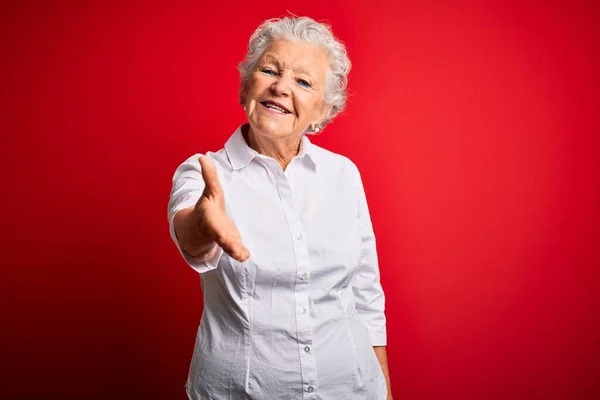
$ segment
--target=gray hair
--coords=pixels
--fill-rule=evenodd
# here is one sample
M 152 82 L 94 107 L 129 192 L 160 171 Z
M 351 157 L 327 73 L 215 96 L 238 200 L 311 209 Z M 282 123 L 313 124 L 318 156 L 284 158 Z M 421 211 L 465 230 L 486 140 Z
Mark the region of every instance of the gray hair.
M 238 66 L 241 77 L 240 100 L 243 104 L 248 88 L 250 77 L 263 53 L 271 42 L 277 40 L 294 40 L 319 46 L 329 54 L 330 67 L 327 73 L 325 85 L 324 100 L 331 110 L 320 125 L 321 129 L 343 110 L 346 104 L 348 75 L 351 68 L 351 63 L 348 57 L 346 48 L 343 43 L 334 37 L 330 27 L 326 24 L 317 22 L 309 17 L 285 17 L 266 20 L 255 30 L 249 41 L 248 51 L 244 60 Z

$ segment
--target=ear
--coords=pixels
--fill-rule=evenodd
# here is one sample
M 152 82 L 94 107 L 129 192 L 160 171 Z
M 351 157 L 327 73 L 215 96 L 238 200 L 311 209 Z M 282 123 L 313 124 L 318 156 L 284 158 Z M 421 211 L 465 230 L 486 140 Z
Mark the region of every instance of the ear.
M 321 124 L 327 117 L 330 113 L 332 109 L 332 106 L 324 104 L 320 113 L 316 121 L 317 124 Z

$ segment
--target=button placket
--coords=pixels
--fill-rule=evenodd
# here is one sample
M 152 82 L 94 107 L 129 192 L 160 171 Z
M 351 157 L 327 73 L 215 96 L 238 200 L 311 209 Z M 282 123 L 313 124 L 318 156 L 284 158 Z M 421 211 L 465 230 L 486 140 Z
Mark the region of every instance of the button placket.
M 282 201 L 289 206 L 282 207 L 290 230 L 295 255 L 297 284 L 294 291 L 295 303 L 297 308 L 296 329 L 297 344 L 300 355 L 300 364 L 302 372 L 302 384 L 307 392 L 312 394 L 315 390 L 314 384 L 316 381 L 316 362 L 311 348 L 308 344 L 312 344 L 312 328 L 308 306 L 310 302 L 308 289 L 310 261 L 304 229 L 299 213 L 294 205 L 293 192 L 287 175 L 279 171 L 276 175 L 277 187 Z

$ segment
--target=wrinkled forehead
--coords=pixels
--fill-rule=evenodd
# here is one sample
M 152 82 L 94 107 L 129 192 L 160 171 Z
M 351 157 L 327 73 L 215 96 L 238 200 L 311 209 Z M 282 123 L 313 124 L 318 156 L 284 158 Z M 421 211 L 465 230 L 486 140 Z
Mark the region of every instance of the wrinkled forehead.
M 267 47 L 260 59 L 259 64 L 263 65 L 268 64 L 272 64 L 282 69 L 288 69 L 297 74 L 303 73 L 313 75 L 324 75 L 329 67 L 329 58 L 327 52 L 319 46 L 303 42 L 287 41 L 276 41 Z

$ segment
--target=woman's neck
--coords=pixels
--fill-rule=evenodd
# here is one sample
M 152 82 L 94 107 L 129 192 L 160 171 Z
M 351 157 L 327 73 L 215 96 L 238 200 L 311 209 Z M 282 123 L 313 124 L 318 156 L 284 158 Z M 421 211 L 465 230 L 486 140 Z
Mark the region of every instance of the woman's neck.
M 243 135 L 248 145 L 258 153 L 275 159 L 284 171 L 294 157 L 299 153 L 302 135 L 298 136 L 281 137 L 274 140 L 266 138 L 265 136 L 254 133 L 249 125 L 245 125 L 242 130 Z

